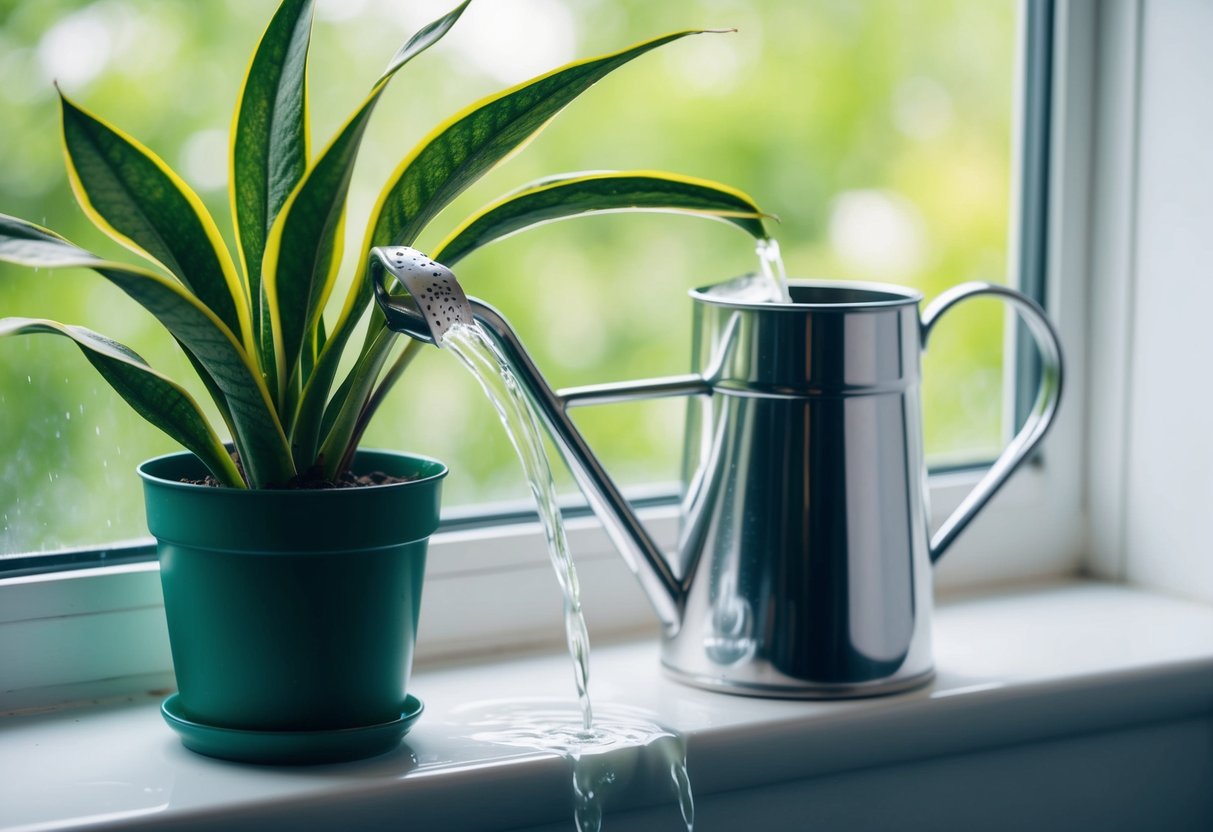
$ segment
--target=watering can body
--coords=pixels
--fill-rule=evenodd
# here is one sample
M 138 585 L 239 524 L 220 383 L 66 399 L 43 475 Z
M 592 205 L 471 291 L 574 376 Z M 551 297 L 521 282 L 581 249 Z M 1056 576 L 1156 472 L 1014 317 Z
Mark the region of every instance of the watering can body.
M 691 683 L 776 695 L 850 696 L 912 687 L 930 678 L 931 565 L 919 387 L 920 328 L 916 304 L 903 295 L 821 285 L 796 287 L 799 307 L 735 303 L 728 292 L 694 292 L 693 366 L 711 378 L 712 394 L 689 400 L 684 457 L 684 494 L 677 567 L 680 575 L 695 574 L 688 586 L 679 630 L 665 638 L 663 661 L 668 670 Z
M 672 676 L 694 685 L 734 693 L 767 696 L 829 698 L 892 693 L 926 683 L 934 674 L 931 648 L 932 564 L 1041 440 L 1055 416 L 1061 388 L 1061 355 L 1056 333 L 1035 301 L 1004 287 L 979 282 L 945 292 L 919 317 L 920 294 L 901 287 L 851 282 L 795 281 L 790 304 L 755 299 L 754 276 L 691 292 L 694 310 L 692 374 L 555 391 L 546 382 L 506 320 L 487 304 L 470 298 L 467 313 L 490 335 L 540 415 L 591 505 L 646 591 L 663 625 L 662 664 Z M 921 352 L 937 319 L 961 300 L 982 295 L 993 295 L 1016 306 L 1038 346 L 1043 366 L 1036 403 L 1027 421 L 957 511 L 931 535 L 920 398 Z M 662 396 L 688 396 L 680 533 L 675 551 L 665 552 L 653 541 L 568 415 L 572 407 Z M 376 293 L 391 327 L 417 335 L 417 312 L 388 296 L 379 281 Z

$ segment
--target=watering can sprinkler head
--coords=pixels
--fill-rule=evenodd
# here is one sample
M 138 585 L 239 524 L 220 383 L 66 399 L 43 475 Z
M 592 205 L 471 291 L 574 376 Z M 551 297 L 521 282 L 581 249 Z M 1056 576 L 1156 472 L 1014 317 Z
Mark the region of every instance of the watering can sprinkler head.
M 451 270 L 415 249 L 401 246 L 374 247 L 370 253 L 368 267 L 370 280 L 377 299 L 391 329 L 407 334 L 416 339 L 442 347 L 444 334 L 455 324 L 473 325 L 472 306 Z M 389 293 L 386 281 L 389 274 L 404 288 L 406 294 L 394 296 Z

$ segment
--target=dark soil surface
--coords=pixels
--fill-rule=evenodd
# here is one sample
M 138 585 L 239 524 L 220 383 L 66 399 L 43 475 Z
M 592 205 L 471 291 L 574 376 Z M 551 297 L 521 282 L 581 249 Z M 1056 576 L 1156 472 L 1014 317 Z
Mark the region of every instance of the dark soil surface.
M 289 490 L 349 488 L 356 488 L 407 482 L 416 477 L 401 477 L 387 474 L 381 471 L 375 471 L 363 474 L 357 474 L 347 471 L 335 481 L 325 478 L 321 467 L 317 466 L 297 475 L 285 484 L 270 486 L 274 489 Z M 222 483 L 209 474 L 204 479 L 193 479 L 183 478 L 181 482 L 222 488 Z

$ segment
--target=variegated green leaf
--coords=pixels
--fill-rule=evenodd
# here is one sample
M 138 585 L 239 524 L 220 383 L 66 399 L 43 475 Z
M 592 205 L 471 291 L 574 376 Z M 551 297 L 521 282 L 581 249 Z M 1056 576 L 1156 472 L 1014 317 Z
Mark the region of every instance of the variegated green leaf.
M 345 346 L 354 331 L 354 326 L 343 326 L 339 324 L 324 345 L 303 387 L 299 402 L 289 421 L 288 431 L 297 466 L 303 468 L 305 460 L 314 461 L 319 450 L 322 422 L 331 385 L 340 367 Z M 382 328 L 382 322 L 372 321 L 371 326 Z
M 422 342 L 410 338 L 405 340 L 403 350 L 392 364 L 381 376 L 375 388 L 359 414 L 354 430 L 349 439 L 345 454 L 347 460 L 351 460 L 361 442 L 363 434 L 386 397 L 402 377 L 406 369 L 420 352 Z M 323 433 L 327 434 L 332 429 L 332 422 L 327 421 L 327 413 Z M 335 397 L 335 401 L 344 401 L 344 395 Z M 348 467 L 347 463 L 339 466 L 338 471 Z M 352 381 L 353 376 L 346 381 Z
M 525 143 L 566 106 L 609 73 L 657 47 L 706 30 L 687 30 L 658 37 L 607 55 L 575 62 L 486 98 L 457 113 L 430 132 L 399 165 L 379 198 L 361 251 L 367 252 L 376 245 L 410 245 L 429 221 L 477 179 Z M 303 394 L 296 423 L 305 434 L 315 427 L 337 368 L 337 358 L 371 298 L 364 262 L 356 274 L 340 318 L 330 336 L 329 342 Z M 325 445 L 340 444 L 331 435 Z M 382 325 L 373 320 L 371 326 Z
M 359 365 L 377 364 L 381 367 L 386 357 L 367 355 L 378 339 L 382 349 L 389 349 L 393 340 L 379 337 L 385 332 L 385 319 L 378 307 L 372 307 L 364 342 L 354 367 L 334 392 L 328 405 L 322 396 L 308 394 L 321 389 L 327 392 L 338 371 L 344 350 L 344 342 L 326 341 L 310 376 L 289 432 L 298 467 L 302 467 L 304 459 L 315 460 L 319 453 L 322 438 L 328 436 L 337 415 L 342 410 L 350 391 L 354 376 L 359 375 Z M 348 328 L 336 333 L 333 338 L 348 339 L 353 330 Z
M 266 246 L 264 276 L 266 295 L 274 324 L 279 362 L 278 373 L 283 383 L 295 378 L 304 381 L 297 372 L 303 351 L 313 343 L 320 316 L 334 284 L 341 257 L 345 203 L 354 166 L 367 124 L 389 80 L 408 62 L 438 41 L 452 26 L 467 5 L 467 0 L 455 9 L 422 29 L 397 53 L 364 102 L 346 122 L 290 196 L 271 232 Z M 282 399 L 289 410 L 294 391 L 287 391 L 284 385 Z
M 617 53 L 575 62 L 477 102 L 434 129 L 400 165 L 380 197 L 373 217 L 367 250 L 376 245 L 408 245 L 434 216 L 471 184 L 536 133 L 563 108 L 607 74 L 651 50 L 700 30 L 673 33 L 634 45 Z
M 139 355 L 123 345 L 84 327 L 65 325 L 54 321 L 25 318 L 2 318 L 0 322 L 0 337 L 19 334 L 48 333 L 66 337 L 75 342 L 87 359 L 119 395 L 141 416 L 196 455 L 223 485 L 244 488 L 244 483 L 231 457 L 188 392 L 147 365 Z
M 378 82 L 385 80 L 393 74 L 406 63 L 439 41 L 452 28 L 472 0 L 464 0 L 458 7 L 418 30 L 392 58 Z
M 149 149 L 79 107 L 61 94 L 63 136 L 69 180 L 82 209 L 100 229 L 125 245 L 165 266 L 250 349 L 252 344 L 249 313 L 242 286 L 220 233 L 197 195 Z
M 381 328 L 373 342 L 367 346 L 347 381 L 346 394 L 342 399 L 335 398 L 330 407 L 336 408 L 326 439 L 320 450 L 319 458 L 323 460 L 326 477 L 332 479 L 341 473 L 341 467 L 349 458 L 346 452 L 368 399 L 373 391 L 380 372 L 389 354 L 391 345 L 397 334 L 385 328 Z
M 449 267 L 477 248 L 536 225 L 587 214 L 626 211 L 649 211 L 683 213 L 728 221 L 760 240 L 766 237 L 761 211 L 747 195 L 732 188 L 706 180 L 658 172 L 636 171 L 632 172 L 587 172 L 543 179 L 503 198 L 479 211 L 448 236 L 432 254 L 433 258 Z
M 306 171 L 309 156 L 308 143 L 306 73 L 314 0 L 283 0 L 261 39 L 246 74 L 232 128 L 230 197 L 240 250 L 254 308 L 260 309 L 262 260 L 267 238 L 276 216 Z
M 308 349 L 326 346 L 320 336 L 321 317 L 336 280 L 336 268 L 340 266 L 344 207 L 355 160 L 371 115 L 389 80 L 407 63 L 442 39 L 472 0 L 467 0 L 417 32 L 396 54 L 361 106 L 355 111 L 291 195 L 269 237 L 264 274 L 269 305 L 273 312 L 286 411 L 291 413 L 291 443 L 299 466 L 307 465 L 317 450 L 320 417 L 349 331 L 338 333 L 338 343 L 331 344 L 331 363 L 319 363 L 315 355 L 306 355 Z M 300 413 L 290 406 L 297 382 L 304 393 L 310 388 L 314 396 Z
M 273 330 L 278 374 L 281 381 L 279 396 L 284 405 L 288 399 L 286 384 L 298 362 L 301 352 L 323 309 L 323 301 L 331 290 L 341 258 L 346 197 L 359 147 L 371 114 L 382 90 L 381 85 L 339 133 L 309 170 L 280 213 L 268 237 L 263 270 L 264 290 Z
M 229 410 L 235 441 L 250 486 L 260 487 L 287 482 L 294 474 L 290 451 L 266 388 L 251 359 L 229 328 L 212 312 L 177 283 L 150 270 L 101 259 L 41 227 L 16 218 L 0 215 L 0 260 L 37 268 L 89 268 L 103 275 L 154 315 L 196 360 L 209 377 L 208 387 L 218 391 Z

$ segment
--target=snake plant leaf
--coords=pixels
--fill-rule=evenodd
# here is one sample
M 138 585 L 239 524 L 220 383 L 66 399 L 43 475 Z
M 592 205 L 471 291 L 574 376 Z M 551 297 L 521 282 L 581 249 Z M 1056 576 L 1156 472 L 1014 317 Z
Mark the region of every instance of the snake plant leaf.
M 199 457 L 216 478 L 225 486 L 244 488 L 244 483 L 232 459 L 190 394 L 174 382 L 155 371 L 136 353 L 123 345 L 84 327 L 68 325 L 49 320 L 25 318 L 2 318 L 0 322 L 0 337 L 22 334 L 47 333 L 63 336 L 75 342 L 86 358 L 110 385 L 138 414 Z
M 319 452 L 319 458 L 323 460 L 326 477 L 334 479 L 348 462 L 347 450 L 367 401 L 373 391 L 380 372 L 385 364 L 397 334 L 382 326 L 377 331 L 372 342 L 367 346 L 345 384 L 345 397 L 335 397 L 330 405 L 335 411 L 327 437 Z
M 762 219 L 764 215 L 750 197 L 735 189 L 707 180 L 659 172 L 634 171 L 630 172 L 586 172 L 546 178 L 504 197 L 473 215 L 447 237 L 433 252 L 433 258 L 449 267 L 473 251 L 489 243 L 536 225 L 588 214 L 625 211 L 649 211 L 681 213 L 708 217 L 732 223 L 758 239 L 767 237 Z
M 449 267 L 478 248 L 536 225 L 589 214 L 625 211 L 650 211 L 679 213 L 731 222 L 757 239 L 764 239 L 767 235 L 762 219 L 766 214 L 743 192 L 712 181 L 661 172 L 637 171 L 627 172 L 593 171 L 546 177 L 503 197 L 470 217 L 434 249 L 433 258 Z M 362 412 L 352 443 L 356 443 L 378 407 L 412 360 L 419 342 L 410 340 L 402 354 L 382 378 Z M 332 427 L 326 423 L 322 429 L 327 432 Z
M 454 24 L 471 0 L 466 0 L 455 9 L 419 30 L 396 54 L 359 108 L 352 114 L 289 197 L 269 235 L 266 247 L 263 277 L 277 344 L 279 378 L 284 382 L 293 378 L 303 352 L 315 341 L 318 322 L 334 284 L 341 258 L 346 198 L 354 166 L 369 120 L 389 81 L 408 62 L 439 41 Z
M 439 212 L 483 174 L 524 145 L 567 105 L 609 73 L 651 50 L 687 36 L 717 30 L 684 30 L 644 41 L 613 53 L 572 63 L 480 100 L 437 126 L 400 163 L 377 200 L 362 251 L 381 245 L 408 245 Z M 339 356 L 371 297 L 364 263 L 360 264 L 340 317 L 304 391 L 295 424 L 304 434 L 316 429 L 324 401 L 337 370 Z M 381 319 L 372 321 L 371 327 L 384 325 Z M 359 363 L 368 357 L 365 347 Z M 382 363 L 377 355 L 370 363 Z M 333 446 L 331 434 L 325 445 Z
M 286 403 L 286 385 L 322 310 L 324 301 L 334 282 L 340 264 L 346 199 L 356 157 L 373 108 L 383 89 L 380 85 L 323 152 L 288 199 L 269 234 L 263 267 L 264 293 L 270 316 L 278 364 L 276 370 L 281 383 L 279 401 Z
M 350 438 L 346 452 L 347 459 L 351 459 L 358 446 L 366 429 L 386 397 L 403 375 L 405 371 L 419 353 L 422 342 L 410 338 L 406 340 L 402 351 L 389 368 L 383 372 L 374 391 L 367 400 L 359 415 L 354 431 Z M 325 426 L 326 431 L 331 430 L 331 424 Z
M 230 329 L 208 308 L 176 282 L 153 271 L 103 259 L 34 224 L 0 214 L 0 261 L 37 268 L 88 268 L 100 273 L 155 316 L 209 375 L 208 388 L 217 390 L 227 405 L 233 429 L 233 435 L 249 485 L 256 488 L 288 481 L 295 474 L 287 440 L 256 366 Z
M 611 54 L 575 62 L 481 100 L 437 126 L 399 165 L 377 202 L 365 251 L 380 245 L 409 245 L 432 218 L 481 176 L 532 137 L 569 103 L 615 69 L 662 45 L 705 30 L 685 30 L 645 41 Z
M 168 166 L 146 147 L 84 110 L 60 93 L 63 137 L 70 185 L 87 216 L 104 232 L 126 246 L 164 266 L 232 331 L 242 338 L 247 349 L 252 345 L 248 310 L 242 286 L 221 235 L 200 199 Z
M 267 238 L 276 216 L 306 171 L 309 155 L 306 73 L 314 4 L 313 0 L 283 0 L 263 35 L 246 74 L 233 122 L 230 164 L 231 184 L 230 201 L 255 321 L 260 325 L 262 259 Z
M 305 459 L 314 459 L 318 451 L 323 419 L 331 385 L 341 365 L 345 344 L 354 330 L 354 326 L 343 326 L 339 324 L 321 350 L 303 387 L 299 400 L 288 421 L 288 432 L 297 463 Z
M 392 58 L 382 76 L 378 79 L 377 84 L 387 79 L 406 63 L 439 41 L 452 28 L 472 0 L 465 0 L 453 10 L 419 29 Z

